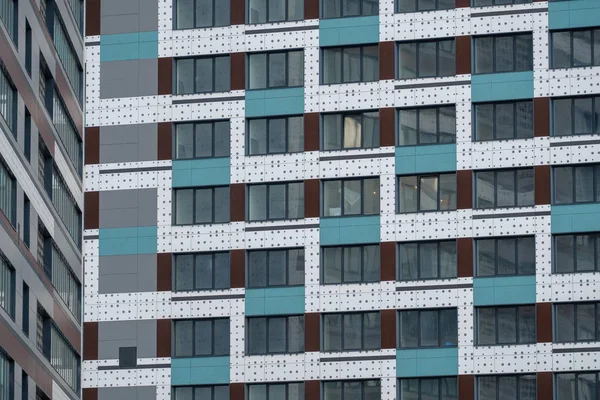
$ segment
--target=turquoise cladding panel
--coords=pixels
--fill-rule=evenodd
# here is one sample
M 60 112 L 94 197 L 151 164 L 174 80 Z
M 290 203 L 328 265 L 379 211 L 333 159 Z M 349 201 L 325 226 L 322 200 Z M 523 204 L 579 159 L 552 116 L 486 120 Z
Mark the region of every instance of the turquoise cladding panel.
M 205 186 L 226 185 L 230 185 L 230 157 L 224 158 L 197 159 L 191 160 L 174 160 L 172 163 L 172 187 L 192 187 Z
M 304 114 L 304 87 L 293 87 L 291 88 L 257 90 L 247 90 L 245 93 L 245 113 L 246 117 L 259 117 L 285 115 Z
M 596 0 L 572 0 L 566 1 L 549 2 L 548 7 L 548 17 L 549 29 L 553 30 L 596 26 L 600 25 L 600 1 Z
M 101 62 L 128 60 L 158 58 L 158 32 L 153 32 L 143 32 L 120 34 L 101 35 L 100 40 L 100 52 Z
M 171 358 L 171 385 L 198 385 L 221 384 L 230 384 L 230 356 L 219 356 L 217 357 Z
M 331 245 L 360 244 L 365 243 L 380 243 L 380 215 L 374 215 L 372 216 L 342 217 L 329 217 L 320 219 L 320 245 Z
M 304 286 L 296 286 L 294 287 L 267 288 L 261 289 L 246 289 L 245 294 L 245 316 L 278 315 L 305 314 L 305 290 Z
M 413 349 L 397 350 L 396 357 L 396 376 L 405 378 L 410 377 L 445 376 L 454 376 L 458 374 L 458 348 L 453 347 L 451 348 Z
M 145 227 L 111 228 L 103 228 L 99 229 L 99 256 L 123 255 L 136 254 L 152 254 L 157 253 L 157 226 L 147 226 Z
M 404 146 L 395 148 L 395 168 L 396 174 L 402 175 L 438 172 L 447 172 L 456 171 L 457 160 L 456 155 L 456 144 L 442 144 L 438 145 Z
M 524 71 L 522 72 L 494 73 L 495 74 L 476 74 L 472 75 L 471 83 L 472 87 L 472 102 L 485 102 L 524 99 L 532 99 L 534 96 L 533 71 Z
M 576 232 L 595 232 L 600 230 L 600 203 L 595 203 L 591 204 L 557 205 L 551 205 L 551 230 L 553 234 L 569 233 Z
M 374 16 L 352 17 L 347 18 L 327 19 L 321 19 L 319 22 L 319 42 L 320 46 L 339 46 L 355 44 L 375 43 L 379 43 L 379 15 Z
M 490 277 L 480 278 L 473 278 L 473 300 L 475 306 L 510 305 L 511 304 L 532 304 L 536 302 L 536 278 L 534 274 L 530 276 Z

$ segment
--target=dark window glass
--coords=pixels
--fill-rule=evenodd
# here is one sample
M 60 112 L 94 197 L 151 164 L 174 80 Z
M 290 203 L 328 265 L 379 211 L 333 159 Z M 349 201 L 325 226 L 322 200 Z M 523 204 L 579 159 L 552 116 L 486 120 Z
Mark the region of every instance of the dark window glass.
M 436 107 L 405 109 L 398 110 L 398 119 L 399 125 L 397 142 L 399 146 L 452 143 L 456 143 L 456 111 L 455 106 L 444 106 L 440 107 Z
M 64 146 L 69 159 L 79 175 L 81 175 L 83 162 L 82 151 L 82 147 L 83 143 L 74 123 L 71 118 L 65 105 L 57 90 L 53 90 L 52 107 L 52 122 L 58 133 L 60 138 L 60 142 Z
M 230 400 L 230 389 L 229 385 L 212 385 L 210 386 L 172 386 L 173 396 L 173 400 Z
M 399 400 L 458 400 L 458 381 L 456 377 L 433 377 L 431 378 L 404 378 L 398 380 Z
M 321 19 L 362 16 L 377 15 L 379 14 L 379 0 L 321 0 Z
M 83 69 L 80 64 L 79 59 L 75 50 L 63 21 L 62 17 L 59 13 L 57 8 L 55 8 L 54 22 L 52 38 L 58 55 L 67 77 L 71 85 L 76 98 L 81 104 L 83 93 Z M 1 3 L 3 7 L 8 3 L 12 3 L 12 0 L 5 0 Z
M 520 101 L 518 102 L 488 103 L 474 104 L 474 136 L 476 141 L 530 138 L 534 137 L 533 128 L 533 101 Z
M 304 249 L 300 248 L 294 249 L 251 250 L 247 252 L 247 287 L 252 288 L 257 288 L 275 286 L 296 286 L 304 284 Z
M 175 0 L 175 6 L 174 21 L 175 29 L 187 29 L 226 26 L 230 25 L 230 10 L 229 3 L 226 4 L 218 0 Z
M 379 178 L 367 178 L 363 179 L 343 180 L 333 180 L 323 181 L 323 203 L 322 216 L 363 215 L 372 215 L 379 214 L 380 199 L 379 194 Z
M 247 121 L 248 134 L 247 145 L 247 155 L 253 155 L 280 154 L 285 153 L 294 153 L 304 151 L 304 120 L 303 116 L 293 116 L 289 117 L 280 117 L 253 119 Z
M 333 84 L 377 81 L 379 78 L 379 66 L 378 45 L 366 45 L 364 46 L 333 48 L 323 48 L 321 52 L 322 68 L 322 84 Z
M 506 399 L 525 400 L 537 400 L 536 385 L 536 374 L 528 375 L 490 375 L 477 377 L 476 385 L 477 389 L 477 400 L 502 400 Z
M 285 316 L 259 317 L 247 318 L 247 350 L 249 355 L 302 353 L 304 350 L 304 315 L 298 316 Z
M 405 281 L 431 279 L 440 279 L 455 278 L 457 275 L 457 258 L 456 241 L 451 240 L 449 241 L 402 243 L 398 244 L 398 271 L 397 276 L 399 281 Z
M 532 235 L 525 237 L 499 238 L 481 239 L 475 240 L 476 250 L 476 276 L 482 277 L 489 276 L 512 275 L 535 275 L 535 239 Z
M 475 73 L 513 72 L 524 71 L 529 71 L 533 69 L 533 54 L 532 33 L 527 33 L 523 34 L 502 35 L 474 37 Z M 476 0 L 476 3 L 485 1 L 483 0 Z
M 173 287 L 175 291 L 208 290 L 228 289 L 230 286 L 230 269 L 229 252 L 221 252 L 217 253 L 207 253 L 181 254 L 175 255 L 174 262 L 175 266 L 174 281 Z
M 322 151 L 360 148 L 372 148 L 379 147 L 379 111 L 371 111 L 373 112 L 322 114 L 323 141 L 322 146 Z
M 376 282 L 380 280 L 380 252 L 379 245 L 365 245 L 363 246 L 325 247 L 321 247 L 321 268 L 322 284 L 328 284 L 371 282 Z
M 230 153 L 230 121 L 216 121 L 213 122 L 183 123 L 175 125 L 175 150 L 174 159 L 180 159 L 207 158 L 228 157 Z
M 597 185 L 600 183 L 600 165 L 588 164 L 583 165 L 571 166 L 561 166 L 553 167 L 553 192 L 554 204 L 569 204 L 598 202 L 600 199 L 600 186 Z
M 291 219 L 299 219 L 304 218 L 304 186 L 303 182 L 292 182 L 288 183 L 275 183 L 259 185 L 248 185 L 248 204 L 247 208 L 248 214 L 247 221 L 254 221 L 276 220 Z
M 302 20 L 304 17 L 304 0 L 249 0 L 248 7 L 248 14 L 247 16 L 249 24 L 259 24 Z
M 400 311 L 398 314 L 399 325 L 398 348 L 442 347 L 452 347 L 457 346 L 457 309 L 428 309 L 422 310 Z
M 230 90 L 230 59 L 229 55 L 219 56 L 195 58 L 184 58 L 175 60 L 176 83 L 175 94 L 181 95 L 186 94 L 220 92 L 226 92 Z
M 524 168 L 522 169 L 509 169 L 490 171 L 478 171 L 475 173 L 476 199 L 476 208 L 480 209 L 489 208 L 514 207 L 529 206 L 534 204 L 534 168 Z
M 451 173 L 447 174 L 426 175 L 412 176 L 398 176 L 398 213 L 405 213 L 431 211 L 443 211 L 456 209 L 456 173 Z
M 262 53 L 253 53 L 248 55 L 248 89 L 258 89 L 303 86 L 304 82 L 304 50 L 295 50 L 293 51 Z
M 434 77 L 452 76 L 456 74 L 455 68 L 456 64 L 455 57 L 455 39 L 447 40 L 404 42 L 398 44 L 398 53 L 399 59 L 398 68 L 398 79 L 408 79 Z
M 551 32 L 551 68 L 557 68 L 585 67 L 589 66 L 600 65 L 600 29 L 577 29 L 579 30 L 557 31 Z
M 535 310 L 535 306 L 528 306 L 486 307 L 480 307 L 476 308 L 476 327 L 477 345 L 525 344 L 531 343 L 535 343 L 536 339 Z
M 0 306 L 10 317 L 14 319 L 15 313 L 15 272 L 13 268 L 6 259 L 4 259 L 0 254 Z
M 588 371 L 584 372 L 562 373 L 554 374 L 555 390 L 555 400 L 580 400 L 595 399 L 598 394 L 600 394 L 600 377 L 598 371 Z
M 380 312 L 361 312 L 359 313 L 349 313 L 327 314 L 323 314 L 323 330 L 322 335 L 323 347 L 323 351 L 328 352 L 344 351 L 367 350 L 381 349 L 380 330 Z
M 229 355 L 229 342 L 230 334 L 228 318 L 218 318 L 216 319 L 208 319 L 178 320 L 174 321 L 174 357 L 212 356 Z
M 303 382 L 288 383 L 278 382 L 279 383 L 257 384 L 252 384 L 247 386 L 248 394 L 247 400 L 305 400 L 305 391 Z
M 225 187 L 212 187 L 192 189 L 176 189 L 173 191 L 174 201 L 174 225 L 180 225 L 206 224 L 217 223 L 224 223 L 229 222 L 230 218 L 229 211 L 229 186 Z
M 418 12 L 425 11 L 442 10 L 451 9 L 455 8 L 455 0 L 425 0 L 427 1 L 419 0 L 396 0 L 396 12 L 401 13 Z
M 600 340 L 600 303 L 565 303 L 563 304 L 555 304 L 554 317 L 554 343 L 569 342 L 591 342 Z
M 4 25 L 10 37 L 17 46 L 18 22 L 18 0 L 2 0 L 0 3 L 0 19 Z M 0 399 L 4 400 L 1 395 L 1 389 L 0 392 Z
M 600 97 L 575 97 L 573 98 L 561 98 L 552 100 L 552 136 L 567 136 L 600 133 Z
M 0 159 L 0 210 L 13 226 L 16 225 L 16 181 L 4 163 Z
M 600 270 L 599 260 L 600 258 L 600 235 L 592 233 L 593 234 L 561 235 L 554 236 L 554 246 L 553 250 L 554 258 L 554 273 L 595 272 Z
M 480 7 L 498 5 L 521 4 L 531 3 L 533 1 L 531 0 L 472 0 L 472 3 L 473 7 Z
M 344 381 L 323 381 L 322 386 L 323 400 L 381 400 L 381 395 L 380 380 L 354 380 L 350 381 L 346 380 Z

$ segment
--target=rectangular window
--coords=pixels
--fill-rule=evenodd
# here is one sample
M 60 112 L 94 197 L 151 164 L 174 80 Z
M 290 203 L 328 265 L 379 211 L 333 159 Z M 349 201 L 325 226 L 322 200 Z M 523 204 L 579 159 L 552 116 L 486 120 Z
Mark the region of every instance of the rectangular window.
M 78 27 L 80 32 L 83 32 L 83 0 L 68 0 L 68 1 L 76 23 L 77 28 Z
M 230 55 L 224 55 L 222 56 L 192 58 L 183 58 L 175 60 L 176 77 L 176 83 L 175 94 L 179 95 L 199 93 L 226 92 L 230 90 Z
M 0 103 L 0 116 L 3 118 L 11 132 L 16 138 L 17 132 L 16 127 L 17 119 L 17 91 L 13 84 L 11 79 L 6 70 L 3 66 L 0 66 L 0 96 L 3 100 Z M 10 0 L 0 0 L 8 3 L 13 2 Z
M 524 168 L 520 169 L 506 169 L 490 171 L 475 171 L 476 209 L 531 206 L 534 205 L 534 168 Z
M 323 181 L 323 207 L 321 215 L 325 217 L 334 216 L 367 215 L 378 215 L 380 212 L 380 184 L 378 176 L 377 178 L 369 178 L 346 180 L 331 180 Z
M 451 76 L 456 75 L 456 61 L 455 38 L 443 40 L 403 42 L 398 43 L 398 79 L 408 79 Z
M 15 271 L 8 261 L 0 255 L 0 305 L 11 318 L 14 318 L 15 298 Z
M 591 342 L 600 340 L 600 303 L 569 303 L 555 304 L 554 317 L 554 343 L 573 342 Z
M 77 392 L 79 391 L 80 385 L 80 359 L 69 343 L 58 329 L 52 323 L 50 326 L 50 348 L 49 359 L 50 363 L 61 377 L 63 378 L 70 388 Z
M 381 400 L 381 385 L 380 380 L 344 380 L 342 381 L 323 381 L 322 386 L 323 400 Z
M 228 318 L 211 319 L 177 320 L 174 323 L 175 340 L 174 338 L 174 357 L 220 356 L 230 355 L 230 322 Z
M 61 142 L 64 146 L 67 154 L 78 175 L 81 176 L 83 167 L 82 146 L 82 141 L 73 121 L 71 118 L 63 101 L 60 97 L 57 90 L 54 90 L 53 98 L 52 117 L 52 121 L 56 129 Z
M 304 49 L 297 50 L 263 53 L 252 53 L 248 55 L 248 89 L 260 89 L 290 87 L 300 87 L 304 85 Z
M 552 100 L 552 136 L 567 136 L 600 133 L 600 96 L 594 97 L 557 98 Z
M 213 252 L 210 253 L 178 254 L 174 256 L 175 273 L 173 277 L 174 281 L 173 287 L 175 291 L 214 290 L 230 289 L 230 256 L 229 252 Z
M 458 381 L 456 377 L 434 377 L 432 378 L 406 378 L 398 380 L 398 399 L 405 400 L 458 400 Z
M 29 198 L 24 194 L 23 223 L 23 241 L 27 247 L 31 249 L 31 211 L 32 207 Z
M 254 250 L 247 252 L 247 288 L 254 288 L 277 287 L 299 286 L 304 285 L 305 280 L 304 269 L 304 265 L 305 261 L 303 248 L 292 248 L 290 249 Z
M 477 400 L 502 400 L 506 399 L 523 400 L 537 400 L 536 374 L 528 374 L 526 375 L 493 375 L 479 376 L 476 378 L 477 396 Z
M 195 399 L 206 400 L 230 400 L 230 389 L 229 385 L 212 385 L 210 386 L 173 386 L 173 400 L 191 400 Z
M 559 166 L 553 167 L 553 192 L 554 204 L 569 204 L 592 203 L 600 202 L 600 165 L 590 164 L 567 166 Z
M 473 105 L 474 121 L 474 140 L 479 141 L 534 138 L 534 121 L 533 100 L 525 101 L 493 103 L 481 103 Z
M 188 159 L 209 158 L 228 157 L 230 154 L 230 120 L 217 121 L 175 124 L 175 159 Z
M 472 0 L 473 7 L 480 7 L 489 6 L 500 5 L 517 4 L 521 4 L 530 3 L 533 1 L 531 0 Z
M 480 277 L 499 276 L 522 275 L 535 275 L 535 236 L 525 236 L 523 237 L 495 238 L 475 240 L 476 258 L 476 276 Z
M 456 173 L 444 173 L 446 174 L 402 176 L 398 176 L 398 212 L 402 213 L 456 210 Z
M 457 249 L 455 240 L 449 240 L 447 241 L 441 241 L 402 243 L 398 243 L 398 271 L 397 276 L 399 281 L 427 280 L 428 279 L 448 279 L 457 277 Z
M 576 372 L 560 373 L 554 374 L 555 394 L 555 400 L 580 400 L 595 399 L 598 393 L 600 393 L 600 373 L 597 371 L 587 371 L 583 372 Z
M 518 34 L 474 37 L 475 73 L 495 73 L 508 72 L 529 71 L 533 70 L 533 46 L 531 33 Z
M 230 26 L 230 3 L 217 0 L 175 0 L 174 24 L 175 29 L 183 29 L 204 28 L 226 26 Z
M 457 346 L 457 328 L 458 324 L 457 317 L 457 309 L 429 309 L 417 311 L 400 311 L 398 314 L 399 327 L 398 344 L 398 348 L 429 348 L 452 347 Z
M 60 296 L 77 321 L 81 321 L 81 285 L 64 257 L 53 243 L 52 248 L 51 280 L 53 285 Z
M 22 307 L 22 330 L 25 335 L 29 338 L 29 322 L 30 312 L 29 308 L 30 294 L 29 286 L 23 280 L 23 285 L 22 287 L 23 291 L 22 298 L 23 296 Z
M 254 185 L 248 185 L 248 221 L 265 221 L 274 220 L 297 219 L 304 218 L 304 182 L 290 182 L 288 183 L 277 183 Z
M 248 392 L 248 400 L 305 400 L 305 393 L 304 382 L 287 383 L 281 382 L 277 383 L 261 384 L 252 384 L 247 386 Z
M 379 122 L 379 111 L 351 112 L 340 113 L 322 114 L 322 150 L 326 151 L 362 148 L 374 148 L 379 147 L 379 139 L 380 135 Z
M 594 29 L 585 29 L 558 31 L 551 32 L 551 68 L 569 68 L 593 66 L 600 65 L 600 28 Z
M 345 1 L 335 0 L 321 0 L 322 7 L 321 14 L 322 19 L 337 18 L 362 16 L 379 15 L 379 0 L 354 0 L 350 1 L 344 0 Z
M 32 66 L 32 54 L 33 50 L 32 45 L 32 30 L 26 18 L 26 22 L 25 49 L 25 66 L 26 70 L 30 77 L 32 72 L 31 68 Z
M 0 0 L 0 19 L 4 24 L 5 27 L 11 38 L 16 45 L 17 41 L 18 23 L 18 0 Z
M 404 146 L 434 144 L 456 143 L 456 108 L 453 104 L 452 106 L 430 107 L 402 109 L 398 109 L 398 146 Z
M 247 318 L 246 322 L 247 324 L 247 351 L 249 355 L 280 354 L 300 353 L 304 352 L 304 315 L 297 316 L 285 316 L 259 317 Z
M 329 352 L 371 350 L 381 349 L 381 345 L 380 312 L 375 312 L 323 314 L 322 351 Z
M 554 259 L 554 273 L 572 273 L 595 272 L 600 271 L 600 234 L 594 233 L 589 234 L 563 235 L 558 235 L 554 236 L 554 247 L 553 251 Z
M 333 84 L 379 81 L 379 53 L 378 44 L 374 45 L 370 45 L 347 47 L 338 47 L 324 48 L 321 50 L 322 76 L 322 84 L 328 85 Z
M 427 1 L 415 0 L 396 0 L 396 13 L 422 12 L 427 11 L 442 10 L 453 9 L 456 7 L 455 0 L 431 0 Z
M 322 284 L 358 283 L 375 282 L 380 282 L 380 245 L 360 245 L 358 246 L 321 247 L 321 274 Z
M 11 223 L 14 227 L 16 224 L 16 181 L 8 169 L 8 168 L 0 159 L 0 210 Z
M 54 31 L 53 40 L 57 53 L 65 71 L 67 77 L 70 82 L 76 97 L 80 103 L 82 103 L 83 89 L 83 70 L 79 62 L 77 54 L 71 42 L 68 34 L 61 17 L 56 9 L 56 12 L 54 18 Z
M 278 117 L 247 119 L 247 156 L 275 154 L 296 153 L 304 151 L 304 116 L 284 116 Z
M 13 360 L 8 357 L 4 352 L 0 351 L 0 400 L 9 400 L 13 399 L 13 391 L 14 381 L 13 383 L 14 364 Z
M 81 213 L 74 198 L 70 192 L 58 169 L 54 165 L 52 177 L 52 202 L 62 221 L 77 247 L 80 248 L 82 239 L 81 230 Z
M 483 307 L 476 307 L 476 329 L 477 345 L 498 345 L 521 344 L 536 343 L 536 332 L 535 309 L 535 305 L 525 305 L 523 306 Z
M 229 186 L 223 186 L 221 187 L 210 187 L 182 189 L 174 189 L 173 193 L 174 199 L 174 225 L 180 225 L 228 223 L 230 220 L 230 190 Z
M 304 19 L 304 0 L 249 0 L 248 11 L 248 15 L 247 16 L 249 24 L 258 24 L 291 21 L 296 21 Z
M 21 399 L 24 400 L 29 400 L 29 388 L 28 390 L 29 383 L 29 379 L 27 374 L 24 369 L 23 371 L 22 369 L 21 384 L 21 390 L 22 394 Z M 2 399 L 1 395 L 0 399 Z
M 27 161 L 31 162 L 31 130 L 32 122 L 31 115 L 28 109 L 25 106 L 24 137 L 24 154 L 27 160 Z

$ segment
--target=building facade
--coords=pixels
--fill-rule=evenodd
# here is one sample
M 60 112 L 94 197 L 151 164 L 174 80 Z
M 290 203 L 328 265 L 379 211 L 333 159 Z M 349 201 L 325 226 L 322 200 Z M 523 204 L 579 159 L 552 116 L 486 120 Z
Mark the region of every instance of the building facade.
M 588 400 L 600 395 L 600 141 L 600 4 L 595 0 L 545 1 L 507 0 L 88 0 L 86 7 L 86 85 L 84 253 L 85 281 L 83 396 L 85 400 L 166 399 L 255 400 L 451 400 Z
M 0 0 L 0 399 L 48 399 L 75 400 L 81 398 L 82 266 L 83 152 L 84 50 L 83 31 L 84 9 L 83 0 Z

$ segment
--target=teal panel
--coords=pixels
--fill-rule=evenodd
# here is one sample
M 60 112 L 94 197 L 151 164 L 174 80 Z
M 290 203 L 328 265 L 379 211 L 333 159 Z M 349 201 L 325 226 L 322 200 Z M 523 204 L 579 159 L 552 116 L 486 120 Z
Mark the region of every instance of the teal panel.
M 149 226 L 147 227 L 115 228 L 103 228 L 99 229 L 99 256 L 121 255 L 134 254 L 152 254 L 157 252 L 157 226 Z
M 458 374 L 458 350 L 455 346 L 451 348 L 415 349 L 403 350 L 397 350 L 396 359 L 396 373 L 397 377 L 415 377 L 438 376 L 452 376 Z
M 444 144 L 440 145 L 404 146 L 395 148 L 395 168 L 396 174 L 408 174 L 455 171 L 457 163 L 456 158 L 456 144 Z
M 536 302 L 536 278 L 533 274 L 532 276 L 489 277 L 483 278 L 473 278 L 473 299 L 475 306 L 501 305 L 516 304 L 531 304 Z
M 171 358 L 171 385 L 193 385 L 216 384 L 228 384 L 230 381 L 230 356 L 221 356 L 219 357 L 205 357 L 183 358 Z
M 172 187 L 189 187 L 223 185 L 230 185 L 230 157 L 225 158 L 196 159 L 192 160 L 174 160 L 172 163 Z
M 548 3 L 549 16 L 549 29 L 553 30 L 558 29 L 564 29 L 596 26 L 600 25 L 600 2 L 597 0 L 572 0 L 568 1 L 552 2 Z
M 319 22 L 319 36 L 320 46 L 334 46 L 369 43 L 379 43 L 379 15 L 374 16 L 354 17 L 331 19 L 321 19 Z
M 477 102 L 498 101 L 518 99 L 532 99 L 534 96 L 533 71 L 525 71 L 523 72 L 515 72 L 488 74 L 474 74 L 471 79 L 472 89 L 472 101 Z
M 245 93 L 245 113 L 246 117 L 257 117 L 283 115 L 304 114 L 304 87 L 293 87 L 291 88 L 257 90 L 247 90 Z
M 293 287 L 268 288 L 260 289 L 246 289 L 245 294 L 245 316 L 281 315 L 304 314 L 305 310 L 305 290 L 304 286 L 297 286 Z
M 349 244 L 376 243 L 380 242 L 380 215 L 374 215 L 372 216 L 342 217 L 329 217 L 320 219 L 320 245 L 340 245 Z
M 100 42 L 100 48 L 101 62 L 124 60 L 145 59 L 158 57 L 158 32 L 139 32 L 137 33 L 116 34 L 106 35 L 101 35 Z
M 594 203 L 592 204 L 558 205 L 551 205 L 551 230 L 553 234 L 577 232 L 594 232 L 600 230 L 600 203 Z

